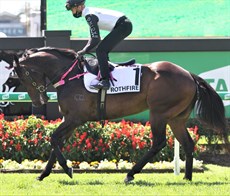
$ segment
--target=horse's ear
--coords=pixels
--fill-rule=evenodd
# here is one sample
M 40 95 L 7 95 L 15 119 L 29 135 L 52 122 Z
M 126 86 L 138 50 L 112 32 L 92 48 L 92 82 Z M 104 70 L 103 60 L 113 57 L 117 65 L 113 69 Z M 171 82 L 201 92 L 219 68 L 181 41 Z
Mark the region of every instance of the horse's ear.
M 2 60 L 8 63 L 10 65 L 5 67 L 5 68 L 9 69 L 13 68 L 13 60 L 14 62 L 13 57 L 14 53 L 10 50 L 0 50 L 0 61 Z
M 13 67 L 19 67 L 20 66 L 19 61 L 19 59 L 17 55 L 15 53 L 13 56 L 14 60 L 13 63 Z

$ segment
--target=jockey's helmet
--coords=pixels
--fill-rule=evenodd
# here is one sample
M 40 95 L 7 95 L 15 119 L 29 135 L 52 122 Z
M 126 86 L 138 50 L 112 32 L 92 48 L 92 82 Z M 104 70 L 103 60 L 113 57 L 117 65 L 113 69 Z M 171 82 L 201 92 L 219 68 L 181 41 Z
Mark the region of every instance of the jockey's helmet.
M 85 3 L 85 0 L 66 0 L 66 5 L 65 6 L 67 10 L 72 10 L 70 9 L 74 7 L 82 4 Z

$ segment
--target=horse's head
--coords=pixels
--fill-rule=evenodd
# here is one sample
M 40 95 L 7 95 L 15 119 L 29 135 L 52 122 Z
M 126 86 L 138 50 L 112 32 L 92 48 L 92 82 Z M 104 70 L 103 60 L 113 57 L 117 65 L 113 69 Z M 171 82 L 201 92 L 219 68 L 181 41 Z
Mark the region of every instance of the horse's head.
M 38 67 L 33 67 L 33 58 L 28 58 L 30 57 L 25 58 L 23 57 L 19 59 L 15 54 L 14 59 L 14 68 L 22 84 L 25 86 L 34 106 L 37 107 L 47 103 L 49 98 L 46 94 L 46 78 L 44 74 L 41 69 L 36 68 Z
M 40 106 L 44 104 L 49 100 L 46 94 L 46 78 L 50 79 L 50 84 L 54 85 L 64 77 L 62 76 L 68 75 L 69 79 L 84 71 L 81 63 L 79 63 L 81 60 L 77 55 L 75 51 L 67 49 L 57 48 L 46 47 L 42 48 L 36 48 L 27 50 L 22 54 L 12 55 L 13 60 L 14 64 L 13 66 L 21 82 L 26 88 L 29 95 L 32 101 L 35 106 Z M 75 72 L 70 72 L 75 66 Z M 20 56 L 20 58 L 17 57 Z M 68 80 L 68 78 L 65 79 Z

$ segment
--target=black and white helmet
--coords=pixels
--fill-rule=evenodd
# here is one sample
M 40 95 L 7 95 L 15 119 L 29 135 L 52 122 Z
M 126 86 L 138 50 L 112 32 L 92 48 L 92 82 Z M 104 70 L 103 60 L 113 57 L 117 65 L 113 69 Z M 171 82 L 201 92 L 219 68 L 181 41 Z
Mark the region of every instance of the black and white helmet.
M 70 9 L 74 7 L 82 4 L 85 3 L 85 0 L 66 0 L 66 5 L 65 6 L 67 10 L 72 10 Z

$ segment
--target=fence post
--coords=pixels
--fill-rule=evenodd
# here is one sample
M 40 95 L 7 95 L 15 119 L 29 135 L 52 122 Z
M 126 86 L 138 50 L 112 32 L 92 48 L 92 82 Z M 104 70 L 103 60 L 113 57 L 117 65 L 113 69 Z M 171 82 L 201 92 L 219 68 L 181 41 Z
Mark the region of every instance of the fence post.
M 180 148 L 179 150 L 180 146 L 179 148 L 179 143 L 175 137 L 174 142 L 174 173 L 175 175 L 179 175 L 180 173 L 180 158 L 179 154 Z

